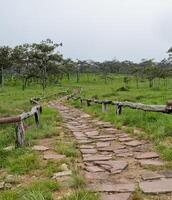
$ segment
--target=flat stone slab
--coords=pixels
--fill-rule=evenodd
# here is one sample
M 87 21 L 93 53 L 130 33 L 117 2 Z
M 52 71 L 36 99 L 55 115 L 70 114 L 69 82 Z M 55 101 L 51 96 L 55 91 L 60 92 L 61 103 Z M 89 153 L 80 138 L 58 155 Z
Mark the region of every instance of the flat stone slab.
M 135 189 L 135 184 L 133 183 L 117 184 L 109 183 L 107 184 L 102 184 L 96 185 L 92 185 L 92 189 L 95 191 L 100 192 L 116 192 L 120 193 L 129 192 L 133 192 Z
M 144 181 L 139 183 L 139 186 L 142 191 L 147 194 L 151 194 L 164 193 L 172 192 L 172 179 L 170 178 L 171 179 L 167 179 L 152 181 Z
M 114 141 L 116 139 L 114 138 L 101 138 L 99 139 L 96 140 L 102 142 L 107 142 Z
M 60 172 L 54 174 L 52 178 L 55 179 L 56 179 L 60 177 L 68 176 L 72 175 L 72 171 L 70 170 L 66 171 Z
M 93 165 L 92 166 L 88 166 L 84 168 L 89 172 L 101 172 L 106 171 L 101 168 L 97 166 Z
M 98 148 L 99 151 L 112 152 L 113 152 L 113 151 L 112 147 L 104 147 L 102 148 Z
M 126 146 L 121 144 L 117 144 L 113 146 L 113 150 L 125 149 L 126 147 Z
M 89 137 L 94 136 L 98 136 L 99 134 L 99 132 L 97 131 L 87 131 L 89 132 L 85 132 L 85 136 L 86 135 Z
M 32 150 L 39 151 L 45 151 L 49 150 L 49 148 L 45 146 L 37 145 L 36 145 L 32 147 Z
M 127 149 L 117 149 L 112 151 L 116 154 L 128 153 L 130 151 Z
M 108 132 L 112 132 L 113 130 L 114 134 L 116 130 L 117 132 L 117 129 L 113 128 L 105 128 L 104 130 Z
M 130 198 L 131 194 L 132 193 L 120 193 L 122 194 L 118 193 L 120 194 L 102 194 L 101 196 L 101 200 L 128 200 Z
M 162 171 L 161 174 L 166 178 L 172 178 L 172 170 L 164 170 L 166 171 Z
M 107 180 L 108 178 L 108 173 L 104 172 L 85 172 L 85 178 L 89 181 L 94 183 L 96 179 L 97 180 Z
M 129 146 L 134 147 L 138 146 L 143 145 L 143 142 L 136 140 L 132 140 L 134 141 L 126 142 L 125 145 Z
M 109 171 L 114 174 L 119 173 L 127 167 L 128 165 L 127 161 L 121 160 L 113 160 L 109 161 L 95 161 L 96 164 L 101 166 L 103 168 Z
M 101 148 L 108 147 L 110 146 L 110 142 L 99 142 L 96 144 L 97 148 Z
M 156 166 L 163 166 L 164 164 L 161 160 L 157 160 L 147 159 L 143 159 L 138 161 L 141 166 L 145 166 L 149 165 Z
M 65 155 L 55 154 L 45 154 L 43 158 L 46 160 L 52 159 L 53 160 L 60 160 L 66 158 L 66 156 Z
M 128 137 L 122 137 L 124 138 L 119 138 L 119 141 L 122 142 L 127 142 L 132 140 L 132 138 Z
M 112 125 L 111 124 L 107 122 L 98 121 L 97 120 L 96 125 L 98 125 L 104 128 L 112 128 Z
M 90 115 L 88 114 L 83 114 L 79 117 L 84 118 L 90 118 Z
M 72 134 L 76 137 L 81 137 L 79 138 L 84 137 L 86 136 L 82 133 L 80 132 L 73 132 Z
M 121 138 L 128 138 L 129 136 L 129 135 L 125 133 L 122 133 L 118 134 L 118 137 Z
M 92 145 L 81 145 L 80 148 L 83 149 L 93 149 L 96 148 Z
M 104 161 L 112 159 L 112 156 L 108 155 L 83 155 L 83 161 Z
M 143 153 L 140 153 L 135 156 L 136 159 L 148 159 L 155 158 L 159 158 L 159 157 L 158 153 L 154 152 L 147 152 Z
M 134 155 L 131 153 L 128 152 L 124 153 L 119 153 L 115 155 L 118 157 L 124 157 L 122 158 L 131 157 Z
M 147 180 L 151 180 L 163 178 L 165 177 L 161 174 L 159 174 L 155 172 L 148 171 L 146 172 L 145 172 L 141 175 L 143 180 L 145 181 Z
M 110 135 L 106 134 L 104 135 L 93 136 L 90 138 L 95 139 L 105 139 L 110 138 L 113 139 L 111 138 L 115 139 L 114 135 Z
M 83 144 L 88 144 L 93 143 L 93 141 L 89 139 L 83 139 L 85 140 L 81 139 L 83 140 L 78 140 L 77 142 L 82 145 Z
M 93 149 L 80 149 L 81 153 L 84 154 L 96 154 L 97 152 L 97 150 L 92 148 Z

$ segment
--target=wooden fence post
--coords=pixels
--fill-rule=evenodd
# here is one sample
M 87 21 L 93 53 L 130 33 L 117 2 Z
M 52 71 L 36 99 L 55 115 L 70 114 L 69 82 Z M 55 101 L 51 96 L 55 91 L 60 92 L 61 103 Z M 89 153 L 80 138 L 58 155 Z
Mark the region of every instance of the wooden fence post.
M 87 106 L 91 106 L 91 101 L 87 99 L 87 101 L 86 99 Z
M 37 128 L 39 125 L 39 117 L 40 119 L 39 115 L 39 111 L 34 113 L 35 121 Z
M 102 103 L 102 112 L 106 112 L 107 110 L 107 104 L 106 103 Z
M 116 114 L 119 115 L 122 113 L 122 106 L 121 105 L 117 105 Z
M 17 147 L 21 147 L 24 146 L 25 132 L 23 124 L 23 122 L 21 121 L 17 123 L 16 126 L 16 145 Z

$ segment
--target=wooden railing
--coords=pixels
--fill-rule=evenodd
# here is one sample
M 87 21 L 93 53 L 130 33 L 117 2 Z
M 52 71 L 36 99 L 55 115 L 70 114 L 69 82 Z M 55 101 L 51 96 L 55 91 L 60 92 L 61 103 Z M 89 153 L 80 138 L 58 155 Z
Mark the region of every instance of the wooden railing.
M 30 102 L 33 104 L 35 104 L 29 112 L 25 112 L 19 115 L 10 117 L 4 117 L 0 118 L 0 125 L 3 124 L 9 124 L 11 123 L 16 124 L 15 133 L 16 131 L 16 145 L 17 147 L 21 147 L 24 146 L 25 142 L 25 132 L 23 123 L 24 121 L 25 120 L 33 116 L 34 116 L 36 125 L 38 128 L 40 121 L 40 115 L 42 112 L 42 107 L 39 102 L 42 100 L 55 96 L 58 96 L 66 94 L 66 92 L 59 92 L 59 93 L 48 95 L 50 96 L 42 97 L 35 97 L 30 99 Z
M 103 105 L 102 106 L 102 112 L 106 112 L 108 108 L 108 105 L 112 105 L 116 106 L 116 114 L 120 115 L 122 112 L 122 107 L 128 107 L 128 108 L 141 110 L 149 112 L 159 112 L 163 113 L 170 114 L 172 113 L 172 101 L 168 101 L 166 105 L 150 105 L 139 103 L 127 102 L 129 101 L 121 102 L 109 100 L 103 100 L 89 99 L 74 95 L 70 95 L 69 97 L 68 95 L 68 100 L 71 99 L 76 100 L 80 100 L 81 103 L 86 102 L 87 106 L 91 106 L 92 103 L 99 104 Z

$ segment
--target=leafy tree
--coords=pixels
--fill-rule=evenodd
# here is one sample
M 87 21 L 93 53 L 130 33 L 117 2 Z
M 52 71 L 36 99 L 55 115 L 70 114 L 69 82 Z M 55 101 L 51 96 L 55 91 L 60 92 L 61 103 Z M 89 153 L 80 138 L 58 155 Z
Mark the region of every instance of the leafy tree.
M 166 52 L 170 55 L 169 56 L 168 60 L 171 65 L 172 63 L 172 47 Z
M 47 84 L 48 75 L 51 75 L 52 71 L 52 68 L 55 72 L 60 71 L 56 69 L 59 67 L 59 62 L 60 64 L 63 60 L 62 55 L 61 56 L 57 50 L 56 52 L 56 48 L 60 46 L 62 46 L 62 44 L 57 44 L 52 41 L 49 39 L 45 40 L 47 41 L 43 41 L 40 43 L 33 43 L 31 46 L 32 51 L 31 52 L 30 59 L 32 60 L 32 64 L 33 64 L 39 68 L 39 77 L 40 77 L 43 90 L 46 88 Z
M 63 69 L 65 74 L 66 74 L 68 81 L 70 80 L 70 75 L 74 72 L 75 68 L 75 64 L 76 66 L 75 62 L 70 59 L 67 59 L 63 61 Z

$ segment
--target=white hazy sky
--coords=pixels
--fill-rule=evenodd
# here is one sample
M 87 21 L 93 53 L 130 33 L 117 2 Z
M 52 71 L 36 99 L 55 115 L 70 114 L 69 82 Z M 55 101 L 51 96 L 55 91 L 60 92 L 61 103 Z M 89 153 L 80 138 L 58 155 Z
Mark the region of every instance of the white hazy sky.
M 30 42 L 38 42 L 47 38 L 49 38 L 57 42 L 62 42 L 63 46 L 61 50 L 65 57 L 84 59 L 105 60 L 115 58 L 122 60 L 127 59 L 135 61 L 140 61 L 141 58 L 154 58 L 158 61 L 167 56 L 166 52 L 171 45 L 172 47 L 172 0 L 0 0 L 0 45 L 9 45 L 13 46 L 21 43 Z

